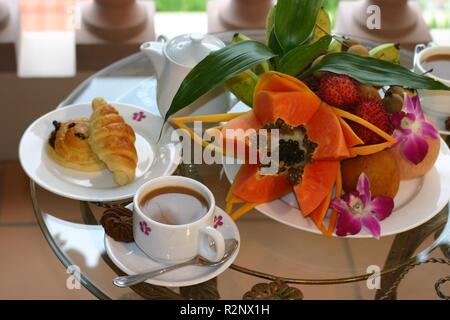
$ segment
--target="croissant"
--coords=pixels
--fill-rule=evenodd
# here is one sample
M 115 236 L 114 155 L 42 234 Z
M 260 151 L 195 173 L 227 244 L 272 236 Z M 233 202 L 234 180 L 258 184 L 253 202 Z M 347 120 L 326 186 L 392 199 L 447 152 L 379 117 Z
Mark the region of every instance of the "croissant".
M 53 121 L 54 129 L 50 135 L 47 146 L 47 151 L 51 158 L 61 165 L 73 169 L 89 172 L 101 170 L 105 168 L 104 164 L 92 151 L 88 142 L 89 132 L 89 120 L 86 118 L 80 118 L 61 123 L 57 121 Z
M 90 119 L 90 133 L 88 141 L 92 150 L 106 165 L 108 169 L 112 172 L 115 182 L 120 185 L 128 184 L 134 180 L 138 157 L 134 143 L 136 139 L 134 131 L 124 120 L 117 110 L 111 105 L 101 98 L 95 98 L 92 103 L 93 112 Z

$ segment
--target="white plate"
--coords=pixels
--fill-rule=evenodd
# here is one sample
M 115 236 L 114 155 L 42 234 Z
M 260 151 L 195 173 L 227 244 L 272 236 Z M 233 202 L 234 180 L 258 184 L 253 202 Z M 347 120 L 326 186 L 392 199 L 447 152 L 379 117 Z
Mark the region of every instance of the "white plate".
M 147 283 L 160 286 L 173 287 L 180 287 L 193 285 L 207 281 L 217 276 L 226 270 L 234 261 L 238 254 L 240 246 L 240 237 L 238 229 L 233 220 L 220 208 L 216 207 L 215 213 L 217 217 L 222 217 L 223 224 L 217 224 L 217 229 L 221 232 L 225 239 L 236 239 L 239 243 L 238 247 L 228 260 L 222 264 L 214 267 L 196 266 L 187 266 L 147 280 Z M 134 242 L 130 243 L 118 242 L 105 234 L 105 247 L 107 254 L 114 264 L 124 272 L 129 275 L 160 269 L 166 265 L 152 259 L 143 252 Z
M 120 103 L 112 103 L 120 113 L 128 124 L 132 126 L 136 134 L 136 147 L 138 155 L 138 161 L 135 180 L 128 185 L 120 186 L 113 181 L 112 174 L 106 169 L 99 172 L 83 172 L 66 168 L 58 164 L 48 156 L 46 148 L 49 135 L 53 129 L 52 121 L 56 120 L 61 122 L 80 117 L 90 117 L 92 111 L 90 103 L 84 103 L 57 109 L 43 116 L 30 125 L 23 135 L 19 147 L 19 156 L 21 164 L 28 176 L 45 189 L 61 196 L 78 200 L 101 202 L 127 199 L 133 197 L 136 191 L 142 184 L 150 179 L 166 175 L 172 175 L 180 161 L 181 143 L 171 143 L 170 138 L 173 128 L 168 125 L 164 129 L 161 141 L 157 143 L 163 119 L 148 112 L 136 106 Z
M 394 210 L 390 216 L 381 222 L 381 236 L 386 236 L 403 232 L 418 226 L 424 223 L 433 217 L 443 209 L 450 199 L 450 150 L 441 138 L 441 144 L 440 153 L 434 167 L 423 177 L 408 181 L 402 181 L 400 185 L 400 189 L 394 200 L 395 204 Z M 271 218 L 275 220 L 295 228 L 318 234 L 322 234 L 310 219 L 303 218 L 298 209 L 297 202 L 292 192 L 281 199 L 266 203 L 256 206 L 256 209 Z M 233 181 L 239 169 L 240 165 L 233 165 L 225 164 L 224 168 L 226 175 L 230 182 Z M 368 238 L 372 237 L 365 229 L 358 234 L 346 237 L 357 238 Z

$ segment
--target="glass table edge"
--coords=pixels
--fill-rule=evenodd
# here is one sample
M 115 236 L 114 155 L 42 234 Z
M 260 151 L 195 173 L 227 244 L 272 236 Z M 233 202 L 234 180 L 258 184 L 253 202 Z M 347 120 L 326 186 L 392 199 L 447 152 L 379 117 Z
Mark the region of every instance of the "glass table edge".
M 60 108 L 71 104 L 93 79 L 107 74 L 117 69 L 140 59 L 144 56 L 140 51 L 130 56 L 124 58 L 95 73 L 78 85 L 57 107 Z M 53 240 L 43 218 L 44 213 L 40 210 L 36 193 L 36 183 L 30 178 L 30 190 L 32 198 L 33 206 L 38 223 L 48 243 L 58 258 L 65 267 L 69 267 L 72 263 Z M 331 279 L 320 279 L 316 280 L 310 279 L 305 279 L 283 278 L 288 283 L 316 285 L 342 284 L 363 281 L 373 274 L 362 274 L 357 276 Z M 100 299 L 112 299 L 95 286 L 84 274 L 80 274 L 81 283 L 95 296 Z M 237 271 L 267 280 L 279 279 L 281 278 L 264 273 L 240 267 L 232 264 L 231 268 Z M 388 270 L 383 270 L 381 274 L 394 272 L 402 268 L 418 256 L 414 256 L 404 263 Z M 413 52 L 408 50 L 402 50 L 402 53 L 410 58 L 413 56 Z M 234 34 L 233 30 L 225 33 L 228 34 Z M 372 43 L 370 40 L 366 42 Z M 248 270 L 249 272 L 243 271 Z

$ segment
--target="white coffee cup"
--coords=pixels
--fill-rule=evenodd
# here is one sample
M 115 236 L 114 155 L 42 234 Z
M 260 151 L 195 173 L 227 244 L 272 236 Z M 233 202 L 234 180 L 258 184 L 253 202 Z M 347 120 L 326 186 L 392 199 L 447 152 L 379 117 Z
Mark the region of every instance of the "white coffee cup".
M 170 176 L 156 178 L 147 182 L 140 187 L 134 197 L 133 220 L 133 231 L 135 242 L 142 251 L 152 258 L 164 263 L 177 263 L 186 261 L 193 258 L 198 254 L 211 261 L 218 261 L 224 256 L 225 250 L 225 242 L 222 234 L 213 227 L 214 222 L 215 200 L 211 191 L 203 184 L 195 180 L 189 178 L 178 176 Z M 190 189 L 204 197 L 208 204 L 208 209 L 206 213 L 193 221 L 181 224 L 167 224 L 159 222 L 144 214 L 140 206 L 142 199 L 148 194 L 153 191 L 165 187 L 181 187 Z M 180 203 L 179 211 L 171 213 L 177 221 L 183 221 L 183 208 Z M 210 247 L 210 239 L 214 240 L 214 246 Z
M 450 116 L 450 91 L 440 90 L 424 90 L 420 89 L 419 93 L 424 111 L 434 117 Z M 450 46 L 430 46 L 417 53 L 415 59 L 414 71 L 419 74 L 423 74 L 426 73 L 426 76 L 450 86 L 450 79 L 443 79 L 436 76 L 431 72 L 425 73 L 429 71 L 424 69 L 423 63 L 426 59 L 432 56 L 441 54 L 450 55 Z

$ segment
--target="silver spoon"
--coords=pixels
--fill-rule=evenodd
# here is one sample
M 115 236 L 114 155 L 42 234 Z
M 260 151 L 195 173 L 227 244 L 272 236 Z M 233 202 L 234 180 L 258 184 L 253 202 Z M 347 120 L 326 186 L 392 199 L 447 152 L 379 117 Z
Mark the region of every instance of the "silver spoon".
M 148 279 L 185 266 L 191 265 L 212 266 L 216 266 L 222 264 L 229 259 L 230 256 L 234 253 L 238 246 L 238 241 L 235 239 L 225 239 L 225 253 L 222 259 L 216 262 L 210 261 L 203 257 L 198 255 L 191 259 L 185 262 L 173 265 L 168 266 L 161 269 L 133 275 L 117 277 L 112 280 L 114 284 L 119 287 L 127 287 L 143 282 Z

